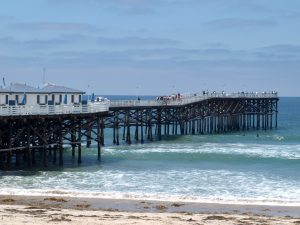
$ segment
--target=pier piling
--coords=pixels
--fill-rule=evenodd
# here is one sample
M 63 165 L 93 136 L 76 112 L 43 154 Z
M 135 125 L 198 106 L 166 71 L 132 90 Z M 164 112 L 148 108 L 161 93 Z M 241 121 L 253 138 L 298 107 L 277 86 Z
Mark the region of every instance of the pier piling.
M 82 163 L 82 143 L 86 142 L 87 149 L 95 140 L 97 151 L 97 157 L 101 161 L 101 151 L 105 141 L 104 133 L 105 129 L 112 129 L 113 144 L 119 145 L 121 141 L 131 145 L 131 137 L 137 143 L 143 143 L 147 141 L 160 140 L 170 135 L 204 135 L 253 130 L 267 130 L 278 128 L 278 104 L 279 98 L 275 95 L 262 95 L 258 96 L 254 94 L 245 97 L 244 95 L 235 97 L 217 96 L 200 98 L 196 101 L 172 104 L 152 102 L 149 106 L 148 102 L 137 102 L 127 105 L 123 103 L 110 106 L 109 111 L 72 114 L 63 114 L 27 115 L 0 116 L 0 169 L 21 168 L 31 168 L 35 165 L 40 165 L 44 167 L 49 167 L 49 160 L 62 167 L 68 155 L 63 153 L 69 149 L 64 149 L 65 145 L 70 146 L 71 158 L 74 162 L 77 147 L 77 164 Z

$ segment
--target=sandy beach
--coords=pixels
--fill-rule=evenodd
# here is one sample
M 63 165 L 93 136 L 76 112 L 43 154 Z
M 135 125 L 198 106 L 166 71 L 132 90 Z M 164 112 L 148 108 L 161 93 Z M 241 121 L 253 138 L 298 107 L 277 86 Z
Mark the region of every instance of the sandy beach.
M 300 207 L 296 206 L 278 206 L 256 205 L 221 204 L 213 203 L 201 203 L 171 202 L 161 201 L 113 199 L 84 198 L 49 196 L 0 196 L 0 225 L 39 224 L 70 224 L 74 225 L 85 224 L 85 225 L 92 224 L 300 224 Z

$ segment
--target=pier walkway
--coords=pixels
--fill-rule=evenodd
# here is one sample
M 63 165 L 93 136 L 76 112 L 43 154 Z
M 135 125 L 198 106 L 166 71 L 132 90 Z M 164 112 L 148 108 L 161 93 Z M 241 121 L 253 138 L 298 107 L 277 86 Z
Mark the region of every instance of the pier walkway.
M 32 106 L 24 105 L 4 106 L 0 106 L 0 116 L 16 116 L 37 115 L 48 115 L 73 114 L 92 113 L 109 111 L 109 102 L 105 103 L 90 103 L 82 105 L 83 104 L 71 105 L 36 105 Z
M 71 156 L 80 164 L 82 160 L 82 146 L 84 142 L 87 148 L 91 147 L 92 142 L 96 144 L 98 160 L 101 160 L 101 149 L 105 142 L 105 130 L 111 129 L 113 134 L 113 144 L 118 145 L 122 143 L 127 144 L 157 140 L 161 140 L 162 136 L 177 135 L 202 135 L 253 130 L 266 130 L 278 127 L 278 96 L 276 92 L 268 93 L 245 93 L 229 94 L 213 92 L 209 94 L 205 93 L 189 95 L 160 97 L 156 100 L 144 101 L 146 100 L 90 102 L 86 104 L 25 106 L 24 105 L 0 106 L 0 169 L 21 168 L 31 168 L 36 165 L 46 167 L 50 163 L 64 166 L 64 151 L 71 151 Z
M 158 107 L 166 105 L 171 106 L 180 106 L 195 103 L 214 98 L 218 98 L 222 99 L 226 98 L 231 99 L 254 99 L 259 98 L 257 99 L 274 98 L 278 98 L 278 94 L 276 92 L 273 92 L 269 93 L 234 93 L 230 94 L 222 93 L 200 94 L 195 94 L 183 95 L 180 99 L 176 99 L 172 100 L 173 99 L 165 100 L 121 100 L 111 101 L 110 103 L 110 107 L 114 108 L 115 107 L 147 107 L 145 106 L 152 107 Z

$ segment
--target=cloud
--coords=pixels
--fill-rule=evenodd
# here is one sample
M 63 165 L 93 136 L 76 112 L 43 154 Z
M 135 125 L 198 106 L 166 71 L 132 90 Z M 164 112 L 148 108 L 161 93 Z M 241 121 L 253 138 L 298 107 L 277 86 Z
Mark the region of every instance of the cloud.
M 219 65 L 233 66 L 236 64 L 240 66 L 252 66 L 257 65 L 261 66 L 274 63 L 283 64 L 292 63 L 300 60 L 300 47 L 298 47 L 299 52 L 295 53 L 291 53 L 291 50 L 285 53 L 281 53 L 283 47 L 275 46 L 264 47 L 264 48 L 248 50 L 234 50 L 222 48 L 185 49 L 183 48 L 163 48 L 143 49 L 113 50 L 74 51 L 56 52 L 46 55 L 46 57 L 54 64 L 67 66 L 96 67 L 118 67 L 126 66 L 133 67 L 142 65 L 152 67 L 181 67 L 185 68 L 189 66 L 197 67 L 200 65 L 218 66 Z M 277 49 L 281 49 L 278 53 Z M 289 49 L 290 45 L 285 51 Z
M 62 65 L 70 65 L 82 67 L 102 67 L 117 66 L 115 67 L 124 66 L 133 66 L 146 65 L 155 67 L 160 66 L 165 66 L 190 65 L 194 65 L 203 62 L 214 62 L 235 59 L 239 59 L 239 53 L 234 53 L 229 50 L 223 49 L 191 49 L 169 48 L 158 48 L 156 49 L 134 49 L 118 51 L 79 51 L 76 52 L 72 51 L 58 52 L 47 55 L 47 58 L 51 60 L 53 64 Z
M 259 48 L 259 50 L 275 52 L 280 53 L 300 53 L 300 45 L 293 45 L 285 44 L 282 44 L 278 45 L 273 45 Z
M 102 30 L 92 25 L 83 23 L 72 23 L 52 22 L 34 22 L 32 23 L 15 23 L 7 26 L 12 29 L 25 30 L 46 30 L 55 31 L 53 30 L 62 31 L 67 31 L 84 32 L 82 31 L 89 32 L 95 32 L 100 31 Z
M 74 43 L 78 43 L 84 41 L 85 46 L 91 46 L 96 49 L 100 49 L 104 47 L 117 48 L 125 48 L 130 49 L 134 47 L 158 47 L 177 46 L 182 45 L 180 41 L 170 39 L 147 37 L 149 38 L 137 37 L 123 37 L 119 38 L 105 37 L 98 37 L 94 36 L 84 35 L 74 33 L 72 34 L 66 34 L 60 35 L 56 38 L 42 39 L 34 39 L 20 40 L 13 37 L 9 36 L 0 37 L 0 46 L 5 47 L 9 46 L 10 48 L 21 49 L 27 48 L 28 49 L 41 50 L 50 47 L 56 47 L 64 45 L 66 51 L 70 47 L 74 50 Z
M 285 44 L 281 44 L 279 45 L 275 45 L 267 46 L 255 49 L 253 53 L 255 55 L 259 58 L 263 59 L 274 60 L 282 60 L 280 59 L 289 60 L 299 60 L 300 58 L 300 45 L 293 45 Z
M 49 3 L 56 6 L 64 5 L 65 6 L 75 5 L 85 7 L 88 5 L 90 6 L 97 7 L 97 8 L 112 12 L 116 14 L 133 16 L 137 16 L 152 15 L 156 14 L 156 10 L 160 8 L 161 6 L 165 4 L 165 0 L 150 0 L 152 1 L 144 0 L 108 0 L 110 1 L 104 0 L 48 0 Z
M 160 38 L 154 38 L 150 37 L 146 38 L 138 37 L 129 37 L 113 38 L 103 37 L 99 37 L 97 40 L 98 44 L 102 45 L 117 46 L 126 46 L 124 47 L 133 46 L 164 46 L 169 45 L 174 46 L 172 45 L 177 45 L 181 44 L 181 42 L 176 40 Z
M 264 28 L 277 26 L 277 24 L 275 21 L 269 20 L 256 20 L 250 19 L 230 18 L 225 18 L 223 19 L 219 19 L 210 21 L 206 23 L 205 24 L 206 27 L 216 29 L 243 29 Z
M 46 48 L 53 47 L 61 45 L 67 45 L 67 44 L 75 42 L 81 38 L 80 36 L 75 36 L 71 35 L 71 36 L 66 35 L 62 35 L 56 38 L 46 39 L 38 39 L 20 40 L 13 38 L 15 37 L 8 36 L 4 37 L 0 37 L 0 46 L 5 47 L 20 49 L 25 49 L 34 50 L 38 49 L 38 50 Z

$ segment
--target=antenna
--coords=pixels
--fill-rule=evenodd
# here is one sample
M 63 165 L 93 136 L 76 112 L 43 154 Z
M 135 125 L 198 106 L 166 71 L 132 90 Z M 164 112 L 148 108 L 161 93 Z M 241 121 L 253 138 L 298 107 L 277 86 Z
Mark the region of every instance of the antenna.
M 45 84 L 45 80 L 46 72 L 46 68 L 44 66 L 43 71 L 43 84 Z

